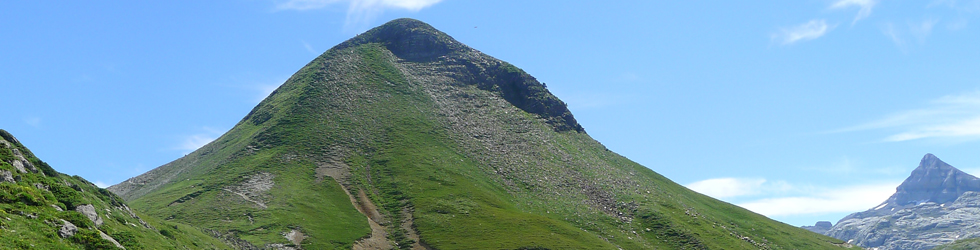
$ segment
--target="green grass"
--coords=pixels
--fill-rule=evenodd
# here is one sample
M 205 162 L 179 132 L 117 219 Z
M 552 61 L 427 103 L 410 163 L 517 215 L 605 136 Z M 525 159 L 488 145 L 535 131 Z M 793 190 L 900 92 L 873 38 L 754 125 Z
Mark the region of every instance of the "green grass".
M 964 239 L 956 240 L 955 242 L 944 245 L 937 246 L 932 250 L 967 250 L 980 249 L 980 238 L 972 238 L 968 239 Z

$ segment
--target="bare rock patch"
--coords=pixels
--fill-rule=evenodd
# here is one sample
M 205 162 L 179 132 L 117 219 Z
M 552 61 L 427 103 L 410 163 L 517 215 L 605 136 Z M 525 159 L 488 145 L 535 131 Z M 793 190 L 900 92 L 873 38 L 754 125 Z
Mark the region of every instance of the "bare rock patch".
M 270 198 L 267 192 L 275 185 L 274 180 L 275 175 L 267 172 L 260 172 L 251 176 L 250 176 L 241 184 L 234 186 L 230 186 L 222 189 L 224 190 L 237 195 L 243 199 L 252 203 L 261 208 L 267 208 L 266 201 Z

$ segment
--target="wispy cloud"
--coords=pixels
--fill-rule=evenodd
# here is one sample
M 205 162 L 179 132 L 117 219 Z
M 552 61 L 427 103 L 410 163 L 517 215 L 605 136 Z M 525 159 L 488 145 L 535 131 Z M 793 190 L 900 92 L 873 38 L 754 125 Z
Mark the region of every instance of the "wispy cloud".
M 920 43 L 924 42 L 926 37 L 930 35 L 932 31 L 934 26 L 940 21 L 936 19 L 927 19 L 920 22 L 909 22 L 909 26 L 910 32 L 913 36 L 917 38 Z
M 275 80 L 265 84 L 258 84 L 251 87 L 258 92 L 254 100 L 256 104 L 268 97 L 286 81 L 285 79 L 281 80 Z
M 761 178 L 716 178 L 696 182 L 686 185 L 690 189 L 715 198 L 730 201 L 743 201 L 732 203 L 750 210 L 768 216 L 813 215 L 838 212 L 852 212 L 866 210 L 886 200 L 895 190 L 899 183 L 885 183 L 874 185 L 860 185 L 837 188 L 826 188 L 794 185 L 784 181 L 772 181 Z
M 890 23 L 885 23 L 882 27 L 883 34 L 887 36 L 898 48 L 904 52 L 906 47 L 904 39 L 902 39 L 902 35 L 900 31 L 896 28 L 894 24 Z
M 785 190 L 790 186 L 784 182 L 770 182 L 762 178 L 717 178 L 715 179 L 709 179 L 688 184 L 687 187 L 699 193 L 716 198 L 727 198 L 743 196 L 758 195 L 765 191 L 769 192 L 777 190 Z
M 833 133 L 858 131 L 887 129 L 899 131 L 888 136 L 882 141 L 891 142 L 896 142 L 923 139 L 948 139 L 954 141 L 971 141 L 980 139 L 980 90 L 962 94 L 945 96 L 932 101 L 926 107 L 899 112 L 880 119 L 851 127 L 833 131 Z
M 314 55 L 318 55 L 319 54 L 310 44 L 303 40 L 300 40 L 300 41 L 305 49 L 309 52 Z
M 927 7 L 944 6 L 949 8 L 958 12 L 967 13 L 975 13 L 980 12 L 980 0 L 934 0 L 927 5 Z
M 926 38 L 932 33 L 934 26 L 940 21 L 937 19 L 926 19 L 926 20 L 915 22 L 911 21 L 907 22 L 908 29 L 898 27 L 894 24 L 890 22 L 885 22 L 881 28 L 882 33 L 888 37 L 902 52 L 907 52 L 908 46 L 907 40 L 912 39 L 916 40 L 920 44 L 925 43 Z
M 843 9 L 855 7 L 860 8 L 857 14 L 852 22 L 852 25 L 860 20 L 869 17 L 878 0 L 839 0 L 834 3 L 829 7 L 832 9 Z
M 839 176 L 848 176 L 855 175 L 864 176 L 868 175 L 883 176 L 897 176 L 906 175 L 910 169 L 906 166 L 869 166 L 866 164 L 862 164 L 861 160 L 855 160 L 845 156 L 840 159 L 830 163 L 811 166 L 804 166 L 799 169 L 813 172 L 817 172 Z
M 772 39 L 780 41 L 783 44 L 790 44 L 802 41 L 810 40 L 818 38 L 826 34 L 830 28 L 823 19 L 815 19 L 803 24 L 788 28 L 783 29 L 772 35 Z
M 29 125 L 36 128 L 40 126 L 42 119 L 39 117 L 29 117 L 24 119 L 24 122 Z
M 95 184 L 97 187 L 102 188 L 106 188 L 110 186 L 110 185 L 105 183 L 101 181 L 96 181 L 92 184 Z
M 183 136 L 180 143 L 175 147 L 173 149 L 182 151 L 185 154 L 192 152 L 204 146 L 213 141 L 222 134 L 224 133 L 224 131 L 208 127 L 203 127 L 204 132 Z
M 319 9 L 338 4 L 348 4 L 345 22 L 345 29 L 357 28 L 366 24 L 381 14 L 386 10 L 391 9 L 401 9 L 415 12 L 443 1 L 441 0 L 289 0 L 275 4 L 278 10 L 294 10 L 301 11 Z
M 824 190 L 817 189 L 805 194 L 797 196 L 761 199 L 737 204 L 742 207 L 767 216 L 772 217 L 800 215 L 811 215 L 840 212 L 850 212 L 868 210 L 884 201 L 895 192 L 895 188 L 900 183 L 886 183 L 875 185 L 862 185 Z

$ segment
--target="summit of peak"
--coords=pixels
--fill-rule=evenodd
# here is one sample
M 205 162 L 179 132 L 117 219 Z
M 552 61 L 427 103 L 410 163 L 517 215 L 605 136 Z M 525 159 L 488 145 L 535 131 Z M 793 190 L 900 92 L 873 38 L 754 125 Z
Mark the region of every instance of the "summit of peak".
M 387 49 L 400 58 L 411 61 L 429 61 L 448 54 L 469 48 L 465 45 L 457 41 L 447 34 L 422 21 L 409 18 L 400 18 L 388 22 L 380 26 L 371 29 L 338 45 L 335 49 L 350 47 L 368 43 L 378 43 L 384 45 Z
M 930 153 L 926 153 L 921 160 L 918 168 L 954 168 L 948 164 L 944 162 L 934 155 Z
M 963 193 L 967 191 L 980 191 L 980 179 L 964 172 L 944 162 L 932 154 L 926 154 L 921 160 L 919 165 L 901 185 L 896 188 L 896 193 L 889 199 L 900 205 L 927 201 L 939 203 L 952 202 Z

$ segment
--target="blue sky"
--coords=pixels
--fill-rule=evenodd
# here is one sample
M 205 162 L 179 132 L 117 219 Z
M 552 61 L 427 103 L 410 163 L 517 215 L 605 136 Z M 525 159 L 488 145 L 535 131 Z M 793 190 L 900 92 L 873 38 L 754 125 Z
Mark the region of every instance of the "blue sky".
M 226 132 L 265 96 L 306 63 L 334 45 L 393 18 L 410 17 L 425 21 L 467 45 L 527 70 L 563 99 L 590 135 L 611 149 L 691 188 L 799 227 L 820 220 L 836 221 L 848 213 L 868 209 L 885 200 L 928 152 L 967 172 L 980 173 L 980 95 L 980 0 L 895 1 L 883 0 L 734 1 L 545 1 L 379 0 L 244 0 L 240 1 L 134 2 L 0 2 L 0 127 L 11 132 L 58 171 L 81 176 L 100 185 L 117 183 L 182 156 Z

